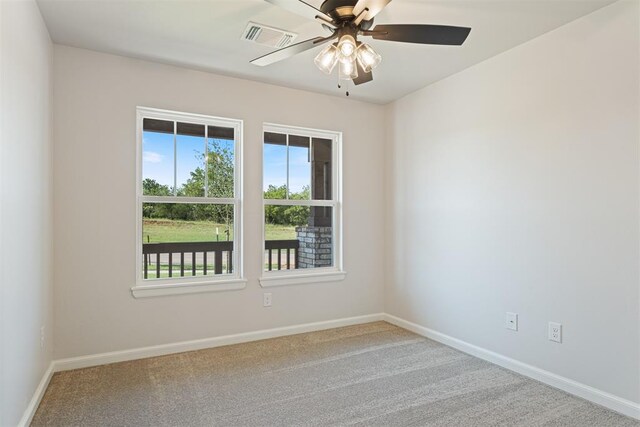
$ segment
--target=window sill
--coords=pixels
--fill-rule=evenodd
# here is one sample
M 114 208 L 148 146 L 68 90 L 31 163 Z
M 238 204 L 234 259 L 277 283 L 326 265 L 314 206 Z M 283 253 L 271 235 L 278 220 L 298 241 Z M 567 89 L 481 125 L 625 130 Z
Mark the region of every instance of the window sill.
M 248 280 L 242 279 L 230 279 L 226 280 L 203 282 L 181 283 L 168 284 L 148 285 L 135 286 L 131 288 L 131 292 L 134 298 L 141 298 L 161 296 L 174 295 L 209 292 L 214 292 L 236 290 L 244 289 Z
M 261 277 L 259 280 L 262 287 L 272 287 L 293 285 L 318 283 L 323 282 L 332 282 L 344 280 L 346 276 L 346 272 L 342 271 L 332 271 L 330 272 L 321 272 L 301 274 L 287 274 L 269 275 Z

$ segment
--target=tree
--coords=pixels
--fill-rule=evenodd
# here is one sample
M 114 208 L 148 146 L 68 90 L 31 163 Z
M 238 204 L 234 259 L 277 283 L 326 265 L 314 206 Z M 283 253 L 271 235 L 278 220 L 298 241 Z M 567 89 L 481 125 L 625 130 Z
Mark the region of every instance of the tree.
M 165 203 L 157 204 L 146 203 L 143 208 L 143 216 L 147 218 L 163 218 L 177 220 L 205 220 L 225 224 L 230 228 L 233 217 L 234 205 Z M 208 197 L 234 198 L 234 159 L 232 149 L 219 140 L 213 139 L 209 144 L 206 160 Z M 205 197 L 205 168 L 198 167 L 190 173 L 190 177 L 176 192 L 176 196 L 197 197 Z M 169 186 L 163 185 L 152 179 L 147 178 L 143 182 L 143 194 L 154 196 L 171 196 L 173 192 Z M 196 158 L 204 164 L 205 154 L 197 153 Z
M 147 178 L 143 180 L 143 194 L 153 196 L 170 196 L 171 192 L 170 187 L 159 183 L 153 179 Z M 143 206 L 143 217 L 148 218 L 168 218 L 168 214 L 166 206 L 162 204 L 146 203 Z
M 228 147 L 223 145 L 219 140 L 213 139 L 209 145 L 208 152 L 206 156 L 208 197 L 234 198 L 234 162 L 233 151 Z M 185 215 L 191 220 L 207 220 L 225 224 L 230 228 L 233 217 L 234 205 L 203 204 L 189 205 L 191 209 Z M 205 168 L 199 167 L 190 173 L 190 177 L 178 191 L 178 195 L 192 197 L 201 197 L 205 195 Z M 198 154 L 199 160 L 204 161 L 206 155 Z
M 228 147 L 223 145 L 219 140 L 213 139 L 209 145 L 207 156 L 207 175 L 208 197 L 230 198 L 234 197 L 234 160 L 233 151 Z M 193 197 L 200 197 L 205 195 L 205 173 L 203 167 L 197 167 L 194 171 L 190 172 L 190 177 L 178 192 L 181 195 Z M 197 159 L 203 163 L 205 159 L 205 154 L 196 154 Z
M 234 205 L 219 204 L 146 203 L 143 208 L 143 217 L 148 218 L 164 218 L 174 220 L 201 221 L 209 221 L 227 225 L 227 232 L 232 228 Z M 215 139 L 210 142 L 206 160 L 208 197 L 227 198 L 234 198 L 234 158 L 232 148 Z M 308 222 L 310 211 L 308 206 L 272 206 L 265 207 L 265 218 L 267 223 L 283 225 L 304 225 Z M 205 197 L 205 167 L 198 167 L 190 173 L 190 177 L 176 192 L 177 196 L 194 197 Z M 143 182 L 143 194 L 154 196 L 171 196 L 173 192 L 169 186 L 163 185 L 152 179 L 147 178 Z M 264 193 L 265 199 L 285 199 L 287 192 L 286 185 L 278 186 L 270 185 Z M 304 186 L 301 192 L 289 194 L 289 200 L 310 200 L 310 186 Z M 204 165 L 205 155 L 200 153 L 195 155 Z
M 167 196 L 171 195 L 171 192 L 169 186 L 160 184 L 153 179 L 147 178 L 143 180 L 143 195 L 160 196 Z
M 265 219 L 267 223 L 282 225 L 294 225 L 299 226 L 308 224 L 310 209 L 308 206 L 281 206 L 269 205 L 265 207 Z M 286 185 L 278 186 L 270 185 L 264 193 L 264 199 L 279 199 L 281 200 L 286 198 Z M 289 193 L 289 200 L 310 200 L 310 191 L 309 186 L 305 186 L 301 192 L 297 193 Z

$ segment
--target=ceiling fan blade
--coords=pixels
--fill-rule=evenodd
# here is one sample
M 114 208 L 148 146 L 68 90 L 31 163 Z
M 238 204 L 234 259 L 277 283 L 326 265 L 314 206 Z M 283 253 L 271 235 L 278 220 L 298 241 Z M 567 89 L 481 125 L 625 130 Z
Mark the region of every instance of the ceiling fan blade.
M 369 34 L 365 33 L 363 35 L 371 35 L 374 39 L 412 43 L 442 45 L 463 45 L 472 28 L 437 25 L 390 24 L 392 25 L 377 25 Z
M 318 17 L 324 20 L 331 22 L 333 21 L 331 17 L 308 3 L 304 1 L 300 0 L 265 0 L 267 2 L 280 7 L 294 13 L 312 20 L 314 20 Z
M 356 61 L 358 75 L 359 76 L 354 79 L 353 80 L 354 85 L 358 85 L 363 84 L 369 82 L 373 80 L 373 76 L 371 71 L 367 72 L 364 71 L 364 70 L 358 61 Z
M 333 36 L 328 38 L 318 37 L 300 42 L 275 51 L 254 59 L 250 62 L 255 65 L 264 66 L 272 64 L 288 58 L 318 46 L 327 41 L 335 37 Z
M 371 19 L 377 15 L 391 0 L 359 0 L 357 4 L 353 7 L 353 15 L 358 17 L 365 9 L 369 9 L 359 18 L 359 21 L 365 20 L 366 21 Z

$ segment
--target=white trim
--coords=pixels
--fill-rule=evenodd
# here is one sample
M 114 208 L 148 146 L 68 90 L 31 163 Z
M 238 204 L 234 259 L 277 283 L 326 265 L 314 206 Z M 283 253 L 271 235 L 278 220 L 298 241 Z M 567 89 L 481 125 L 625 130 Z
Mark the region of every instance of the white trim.
M 333 200 L 305 200 L 283 199 L 264 199 L 264 206 L 309 206 L 332 207 L 336 207 L 338 204 L 338 202 Z
M 132 295 L 137 298 L 186 294 L 208 292 L 214 292 L 245 289 L 247 281 L 246 279 L 213 280 L 209 279 L 207 282 L 177 283 L 150 285 L 135 286 L 131 288 Z
M 261 286 L 280 286 L 292 284 L 322 282 L 340 280 L 344 279 L 343 240 L 343 195 L 342 191 L 343 187 L 342 132 L 307 128 L 269 123 L 263 123 L 262 136 L 266 132 L 287 134 L 287 148 L 289 134 L 293 134 L 311 138 L 328 139 L 332 140 L 332 200 L 316 200 L 264 199 L 264 169 L 261 174 L 262 210 L 261 214 L 262 228 L 262 241 L 260 258 L 262 266 L 263 276 L 260 280 Z M 284 283 L 277 284 L 282 278 L 276 277 L 278 273 L 271 271 L 264 271 L 264 261 L 266 246 L 265 206 L 270 205 L 299 206 L 324 206 L 332 208 L 333 253 L 333 265 L 331 269 L 342 274 L 342 277 L 320 280 L 307 280 L 310 276 L 305 273 L 302 281 L 289 279 Z M 324 277 L 323 268 L 313 269 L 319 277 Z M 264 142 L 261 147 L 264 168 Z M 287 198 L 288 194 L 288 156 L 287 158 Z
M 180 112 L 137 106 L 136 111 L 136 267 L 135 285 L 131 288 L 132 296 L 137 297 L 186 294 L 190 293 L 242 289 L 246 286 L 244 274 L 243 216 L 242 212 L 243 204 L 243 120 Z M 205 278 L 186 277 L 166 278 L 158 279 L 162 284 L 154 284 L 154 279 L 144 279 L 142 270 L 143 260 L 142 250 L 143 240 L 142 203 L 185 203 L 226 204 L 234 206 L 234 220 L 233 224 L 234 238 L 233 263 L 234 269 L 233 273 L 224 277 L 209 276 Z M 207 126 L 234 128 L 234 198 L 228 198 L 161 196 L 144 196 L 142 189 L 143 159 L 142 153 L 143 119 L 147 118 L 174 121 L 174 190 L 176 189 L 175 178 L 176 165 L 175 138 L 178 121 L 205 125 L 205 136 L 209 135 Z M 205 153 L 208 148 L 209 140 L 205 137 Z
M 27 407 L 24 412 L 22 417 L 18 424 L 18 427 L 27 427 L 30 425 L 33 418 L 48 386 L 53 375 L 56 371 L 55 366 L 56 361 L 52 361 L 43 375 Z
M 222 198 L 200 197 L 172 196 L 140 196 L 141 202 L 146 203 L 173 203 L 196 204 L 226 204 L 231 205 L 237 202 L 232 198 Z
M 295 133 L 293 134 L 305 137 L 325 139 L 341 138 L 343 132 L 302 127 L 270 123 L 265 122 L 263 125 L 263 133 L 266 132 L 286 134 Z
M 285 271 L 284 269 L 282 274 L 277 274 L 281 271 L 265 272 L 264 271 L 265 275 L 259 279 L 261 287 L 273 287 L 304 284 L 311 284 L 325 282 L 332 282 L 344 280 L 347 272 L 334 270 L 323 272 L 321 268 L 317 268 L 315 269 L 311 269 L 312 273 L 304 274 L 300 274 L 298 270 Z M 270 273 L 269 275 L 265 274 Z
M 177 127 L 178 121 L 174 119 L 173 123 L 174 127 L 173 136 L 173 179 L 174 177 L 173 184 L 173 197 L 177 196 L 177 171 L 178 167 L 177 142 Z M 206 173 L 206 166 L 209 159 L 205 159 L 205 175 Z M 141 143 L 144 141 L 141 139 Z M 207 143 L 209 141 L 204 141 Z M 144 149 L 143 152 L 144 154 Z
M 229 121 L 242 122 L 242 120 L 219 117 L 202 114 L 181 112 L 177 111 L 160 109 L 141 106 L 137 106 L 137 111 L 143 113 L 143 117 L 169 121 L 186 121 L 191 123 L 215 126 L 218 127 L 229 127 Z
M 92 355 L 69 358 L 55 361 L 55 372 L 102 365 L 106 364 L 191 351 L 249 342 L 297 334 L 380 321 L 384 316 L 383 312 L 361 316 L 316 322 L 236 334 L 175 343 L 112 352 Z
M 288 132 L 286 135 L 286 178 L 285 197 L 288 201 L 290 198 L 290 144 L 290 140 L 289 142 L 290 136 Z M 311 139 L 310 137 L 309 147 L 311 151 Z M 264 164 L 264 155 L 263 157 L 263 166 Z M 313 184 L 311 180 L 310 179 L 310 183 Z M 264 170 L 263 172 L 263 178 L 264 176 Z M 310 188 L 310 194 L 311 192 L 311 186 Z M 264 135 L 265 130 L 262 134 Z M 264 194 L 263 197 L 264 200 Z M 264 183 L 263 186 L 264 187 Z
M 234 273 L 239 279 L 244 279 L 244 202 L 243 193 L 244 171 L 243 165 L 244 163 L 244 124 L 243 120 L 239 120 L 235 127 L 234 163 L 234 198 L 236 201 L 234 205 L 234 252 L 233 250 Z
M 640 404 L 614 395 L 556 374 L 519 361 L 458 339 L 419 325 L 389 314 L 384 313 L 384 320 L 390 323 L 420 335 L 449 346 L 471 355 L 500 366 L 569 393 L 630 417 L 640 419 Z

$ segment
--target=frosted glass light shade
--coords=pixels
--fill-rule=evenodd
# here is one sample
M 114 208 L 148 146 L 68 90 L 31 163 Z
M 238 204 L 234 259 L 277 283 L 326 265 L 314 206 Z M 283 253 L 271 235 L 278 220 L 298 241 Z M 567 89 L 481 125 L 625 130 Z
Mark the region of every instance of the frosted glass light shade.
M 368 45 L 363 43 L 357 48 L 356 55 L 358 60 L 361 66 L 365 72 L 369 72 L 374 68 L 378 66 L 382 59 L 383 58 Z
M 339 65 L 339 78 L 342 80 L 350 80 L 354 79 L 358 77 L 358 72 L 355 60 L 352 56 L 347 58 L 341 58 Z
M 349 57 L 353 54 L 356 49 L 356 41 L 352 36 L 348 35 L 343 35 L 340 39 L 338 43 L 338 48 L 343 57 Z
M 338 48 L 334 44 L 330 44 L 317 55 L 314 60 L 315 63 L 320 70 L 327 74 L 331 74 L 336 65 L 338 61 L 339 52 Z

